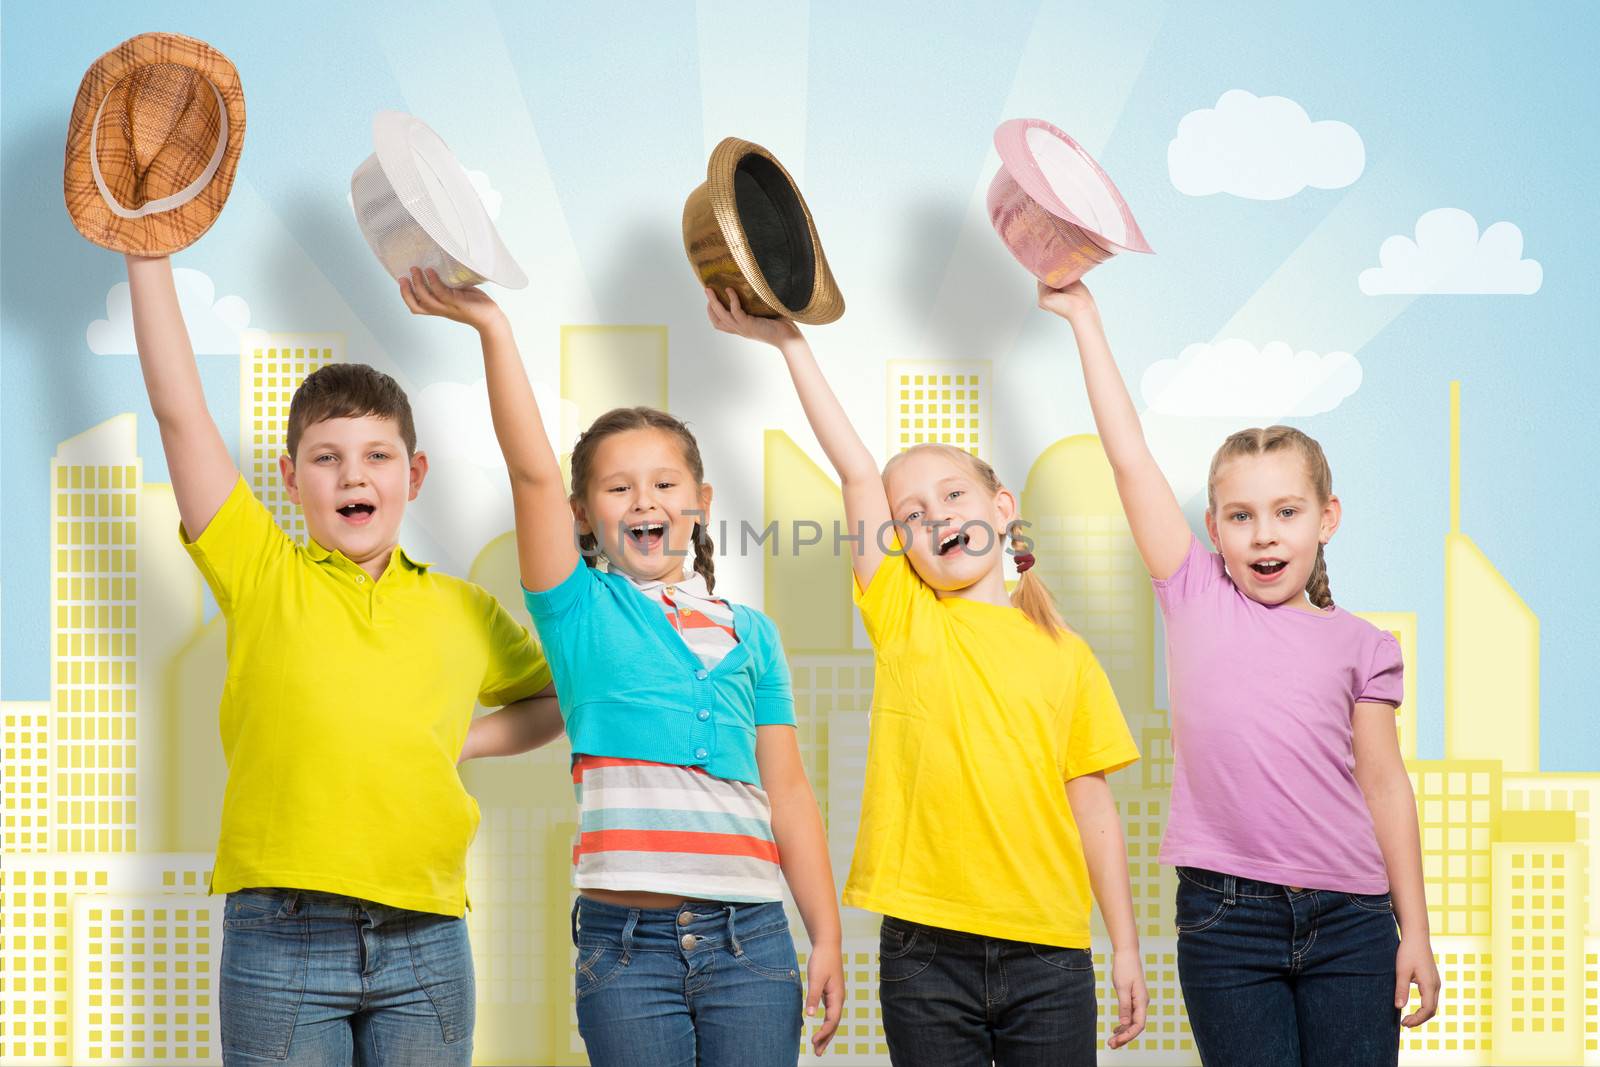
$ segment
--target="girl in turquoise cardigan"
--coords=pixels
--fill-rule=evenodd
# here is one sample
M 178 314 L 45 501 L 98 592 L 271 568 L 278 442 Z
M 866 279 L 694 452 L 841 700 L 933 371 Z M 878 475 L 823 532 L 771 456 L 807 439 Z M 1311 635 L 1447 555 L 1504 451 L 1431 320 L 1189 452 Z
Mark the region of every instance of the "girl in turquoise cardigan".
M 442 316 L 474 327 L 482 343 L 492 419 L 511 477 L 521 580 L 553 674 L 572 745 L 581 824 L 574 852 L 577 1016 L 590 1059 L 597 1066 L 627 1062 L 793 1064 L 800 1042 L 803 985 L 781 898 L 787 882 L 811 941 L 805 1011 L 825 1005 L 826 1019 L 811 1038 L 820 1056 L 837 1028 L 844 993 L 837 898 L 821 819 L 801 762 L 788 675 L 775 627 L 763 614 L 714 596 L 714 560 L 707 528 L 712 496 L 695 439 L 681 422 L 652 408 L 617 409 L 602 416 L 580 438 L 572 454 L 570 498 L 505 316 L 491 298 L 477 289 L 453 290 L 415 268 L 399 288 L 412 313 Z

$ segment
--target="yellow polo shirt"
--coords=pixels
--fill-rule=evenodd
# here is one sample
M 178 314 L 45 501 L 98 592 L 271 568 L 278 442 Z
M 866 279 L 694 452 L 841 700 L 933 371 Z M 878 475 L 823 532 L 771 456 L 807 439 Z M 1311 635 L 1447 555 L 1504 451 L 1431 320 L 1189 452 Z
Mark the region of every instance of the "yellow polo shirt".
M 1085 641 L 1072 633 L 1053 640 L 1016 608 L 957 598 L 939 599 L 902 554 L 885 558 L 865 591 L 855 585 L 855 599 L 875 649 L 875 674 L 861 819 L 842 903 L 926 925 L 1000 938 L 1074 948 L 1089 947 L 1092 892 L 1079 834 L 1065 792 L 1066 780 L 1126 766 L 1140 757 L 1106 676 Z
M 338 893 L 410 910 L 460 916 L 466 906 L 464 861 L 479 820 L 479 807 L 463 787 L 456 765 L 476 703 L 494 707 L 529 697 L 550 683 L 549 668 L 528 634 L 489 593 L 474 584 L 428 571 L 397 548 L 381 579 L 375 582 L 355 563 L 312 542 L 300 547 L 283 532 L 241 479 L 198 539 L 179 533 L 226 617 L 228 669 L 219 717 L 228 772 L 211 892 L 222 893 L 250 887 L 284 887 Z

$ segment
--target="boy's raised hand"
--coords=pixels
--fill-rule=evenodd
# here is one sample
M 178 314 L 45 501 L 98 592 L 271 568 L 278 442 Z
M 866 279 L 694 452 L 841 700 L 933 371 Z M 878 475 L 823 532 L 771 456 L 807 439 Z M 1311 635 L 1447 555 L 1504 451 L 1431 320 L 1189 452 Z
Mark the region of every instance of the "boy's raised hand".
M 444 284 L 433 268 L 423 272 L 420 268 L 412 267 L 408 278 L 399 279 L 400 294 L 412 314 L 442 317 L 468 325 L 480 331 L 504 319 L 504 314 L 492 297 L 477 288 L 452 288 Z
M 728 297 L 728 306 L 724 307 L 710 288 L 705 288 L 708 301 L 707 312 L 712 326 L 719 331 L 778 346 L 784 342 L 801 336 L 797 326 L 787 318 L 768 318 L 751 315 L 744 311 L 736 292 L 730 288 L 725 291 Z
M 208 408 L 196 362 L 179 301 L 169 258 L 126 256 L 125 261 L 129 282 L 133 324 L 141 370 L 168 464 L 170 478 L 183 527 L 190 540 L 200 537 L 225 502 L 240 476 Z

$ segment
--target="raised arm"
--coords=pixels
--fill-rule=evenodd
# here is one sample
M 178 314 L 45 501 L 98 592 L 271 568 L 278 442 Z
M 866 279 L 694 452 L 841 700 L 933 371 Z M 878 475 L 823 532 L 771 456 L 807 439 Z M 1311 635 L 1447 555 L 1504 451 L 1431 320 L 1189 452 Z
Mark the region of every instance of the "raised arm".
M 125 256 L 129 282 L 136 344 L 144 382 L 157 423 L 182 524 L 191 541 L 200 536 L 226 500 L 239 475 L 207 406 L 195 358 L 177 297 L 170 259 Z
M 716 329 L 773 345 L 782 353 L 811 428 L 841 480 L 848 534 L 864 533 L 852 556 L 852 568 L 861 587 L 866 589 L 885 555 L 881 537 L 886 541 L 891 514 L 880 471 L 874 459 L 858 435 L 820 369 L 808 343 L 791 320 L 753 317 L 744 312 L 734 291 L 728 290 L 729 307 L 725 309 L 708 288 L 708 316 Z
M 1109 348 L 1094 299 L 1080 280 L 1059 291 L 1038 284 L 1038 306 L 1068 320 L 1076 339 L 1091 408 L 1103 448 L 1113 470 L 1124 511 L 1137 546 L 1151 576 L 1163 580 L 1175 573 L 1187 555 L 1192 534 L 1176 497 L 1146 444 L 1136 409 Z
M 450 289 L 431 269 L 425 274 L 413 267 L 410 279 L 400 279 L 401 296 L 413 313 L 447 318 L 474 327 L 481 340 L 492 423 L 506 461 L 512 489 L 521 580 L 525 588 L 536 593 L 551 589 L 569 576 L 579 561 L 572 514 L 558 462 L 548 438 L 509 323 L 501 308 L 486 294 L 476 288 Z

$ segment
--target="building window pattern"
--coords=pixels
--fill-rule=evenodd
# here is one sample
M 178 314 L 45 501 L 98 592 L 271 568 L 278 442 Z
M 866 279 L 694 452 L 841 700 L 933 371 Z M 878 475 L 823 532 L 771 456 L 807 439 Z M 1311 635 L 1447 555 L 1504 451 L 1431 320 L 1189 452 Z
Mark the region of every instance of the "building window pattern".
M 986 459 L 987 430 L 991 379 L 987 362 L 964 363 L 889 361 L 889 454 L 894 455 L 920 443 L 945 443 Z
M 1424 877 L 1432 930 L 1437 935 L 1488 936 L 1491 931 L 1491 838 L 1500 813 L 1501 775 L 1497 764 L 1479 761 L 1421 761 L 1408 764 L 1418 807 Z
M 81 896 L 74 901 L 74 956 L 73 961 L 75 1062 L 148 1066 L 218 1061 L 221 1055 L 216 983 L 220 952 L 222 897 L 187 900 L 150 895 Z
M 141 473 L 139 464 L 73 464 L 54 462 L 53 471 L 54 522 L 52 543 L 54 742 L 53 819 L 54 852 L 130 852 L 136 850 L 137 634 L 137 514 Z
M 51 847 L 49 828 L 49 794 L 50 736 L 47 703 L 8 702 L 4 704 L 3 738 L 4 770 L 0 777 L 0 795 L 3 799 L 3 849 L 6 854 L 48 851 Z

